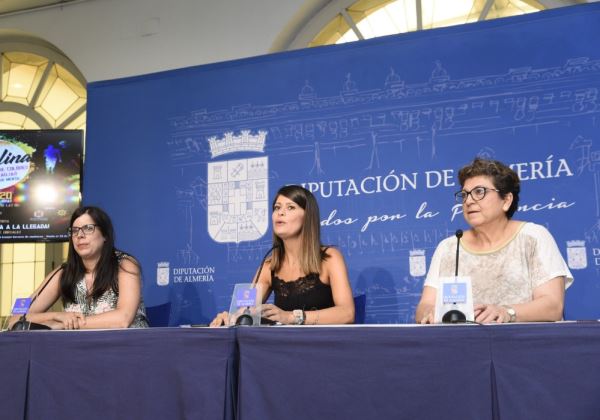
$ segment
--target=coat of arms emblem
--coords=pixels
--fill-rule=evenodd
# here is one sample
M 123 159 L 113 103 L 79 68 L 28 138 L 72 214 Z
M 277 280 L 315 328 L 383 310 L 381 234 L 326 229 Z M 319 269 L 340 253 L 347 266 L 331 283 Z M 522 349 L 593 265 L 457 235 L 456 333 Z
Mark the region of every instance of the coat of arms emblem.
M 579 240 L 575 240 L 571 241 L 567 241 L 567 250 L 568 264 L 569 268 L 574 269 L 583 269 L 587 267 L 587 258 L 585 245 L 585 241 Z
M 214 241 L 221 243 L 238 243 L 244 241 L 252 241 L 260 238 L 267 232 L 269 216 L 268 185 L 268 157 L 253 158 L 214 162 L 209 162 L 207 178 L 208 189 L 207 224 L 209 234 Z M 210 138 L 209 141 L 213 157 L 228 153 L 243 151 L 263 151 L 266 132 L 260 131 L 258 135 L 253 135 L 248 131 L 243 131 L 239 136 L 235 136 L 231 133 L 227 133 L 223 139 Z

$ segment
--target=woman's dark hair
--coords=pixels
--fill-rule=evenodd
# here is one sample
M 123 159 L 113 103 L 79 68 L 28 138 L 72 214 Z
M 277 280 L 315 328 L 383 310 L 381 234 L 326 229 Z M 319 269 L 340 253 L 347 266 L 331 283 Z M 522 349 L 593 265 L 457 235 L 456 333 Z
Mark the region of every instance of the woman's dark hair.
M 512 193 L 513 199 L 511 205 L 505 214 L 509 220 L 518 208 L 520 188 L 520 181 L 518 175 L 512 169 L 501 162 L 496 160 L 485 159 L 477 157 L 469 164 L 463 167 L 459 172 L 458 176 L 461 187 L 464 187 L 466 180 L 478 176 L 486 176 L 491 178 L 495 188 L 499 190 L 499 194 L 503 199 L 508 193 Z
M 302 251 L 300 257 L 300 265 L 305 274 L 316 273 L 320 273 L 321 262 L 327 258 L 327 254 L 322 250 L 322 246 L 320 238 L 320 217 L 318 204 L 314 196 L 309 190 L 297 185 L 290 185 L 282 187 L 278 190 L 274 197 L 272 205 L 272 210 L 274 210 L 277 199 L 281 195 L 293 201 L 305 211 L 301 232 L 302 244 Z M 273 233 L 273 245 L 277 247 L 274 249 L 271 261 L 271 270 L 277 272 L 281 267 L 285 255 L 285 251 L 282 239 Z
M 85 214 L 89 215 L 105 240 L 104 244 L 102 247 L 100 258 L 95 268 L 93 290 L 89 293 L 88 297 L 92 299 L 97 299 L 110 289 L 118 294 L 118 283 L 119 261 L 116 250 L 114 246 L 114 232 L 112 223 L 107 213 L 98 207 L 90 206 L 84 206 L 75 210 L 71 217 L 70 224 L 71 228 L 75 220 Z M 68 254 L 60 286 L 63 303 L 75 302 L 75 295 L 76 285 L 85 275 L 85 268 L 82 260 L 75 250 L 73 243 L 73 237 L 70 234 Z

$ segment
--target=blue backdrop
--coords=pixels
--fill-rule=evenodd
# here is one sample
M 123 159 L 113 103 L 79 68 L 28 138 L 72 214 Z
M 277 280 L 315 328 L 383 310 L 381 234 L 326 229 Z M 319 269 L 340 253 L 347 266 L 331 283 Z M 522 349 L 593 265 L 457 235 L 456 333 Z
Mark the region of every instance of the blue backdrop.
M 576 278 L 567 294 L 566 319 L 600 318 L 600 230 L 600 148 L 598 92 L 600 85 L 600 4 L 590 4 L 511 18 L 383 38 L 343 45 L 310 49 L 91 84 L 89 88 L 87 154 L 84 170 L 84 203 L 102 205 L 114 218 L 119 246 L 138 257 L 144 269 L 144 297 L 148 306 L 171 302 L 171 325 L 206 322 L 228 306 L 234 283 L 250 281 L 262 257 L 271 245 L 270 205 L 274 192 L 284 184 L 299 183 L 314 191 L 320 203 L 324 243 L 338 246 L 345 256 L 354 295 L 366 294 L 366 323 L 412 323 L 427 267 L 438 242 L 466 225 L 454 198 L 458 169 L 478 154 L 510 163 L 523 179 L 520 209 L 514 217 L 548 226 Z

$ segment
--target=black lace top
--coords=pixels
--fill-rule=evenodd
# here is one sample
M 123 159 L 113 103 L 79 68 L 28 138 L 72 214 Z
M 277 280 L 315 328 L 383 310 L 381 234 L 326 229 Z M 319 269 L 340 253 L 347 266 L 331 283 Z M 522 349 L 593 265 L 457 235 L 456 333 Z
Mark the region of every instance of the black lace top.
M 293 281 L 284 281 L 277 277 L 272 270 L 271 277 L 272 289 L 275 295 L 274 304 L 283 310 L 290 311 L 297 309 L 310 310 L 317 310 L 329 308 L 334 306 L 332 291 L 330 286 L 323 283 L 320 279 L 318 273 L 313 273 Z

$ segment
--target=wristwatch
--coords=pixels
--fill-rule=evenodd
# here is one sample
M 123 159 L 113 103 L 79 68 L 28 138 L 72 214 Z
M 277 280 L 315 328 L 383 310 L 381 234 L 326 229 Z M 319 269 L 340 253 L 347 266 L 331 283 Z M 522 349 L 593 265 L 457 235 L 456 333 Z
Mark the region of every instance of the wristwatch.
M 305 321 L 305 313 L 304 311 L 300 309 L 295 309 L 297 310 L 293 310 L 292 315 L 293 313 L 295 324 L 298 325 L 303 325 Z
M 507 311 L 507 312 L 510 317 L 509 322 L 512 323 L 516 321 L 516 312 L 514 308 L 510 306 L 506 305 L 504 305 L 504 307 Z

